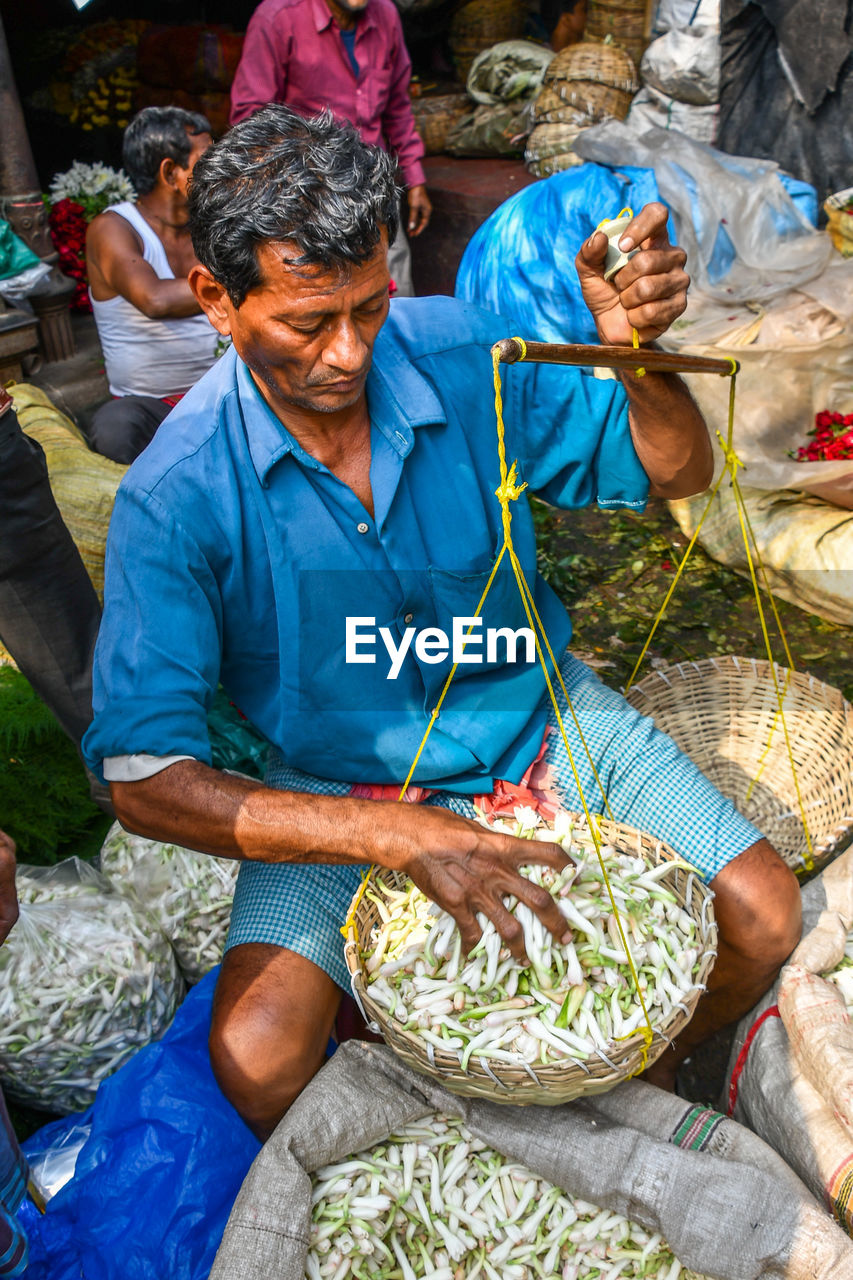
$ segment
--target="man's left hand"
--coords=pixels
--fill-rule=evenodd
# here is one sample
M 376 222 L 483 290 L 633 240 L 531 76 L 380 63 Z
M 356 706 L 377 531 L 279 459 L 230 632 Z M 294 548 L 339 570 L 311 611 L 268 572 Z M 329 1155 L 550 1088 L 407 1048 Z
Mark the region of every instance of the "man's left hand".
M 428 225 L 432 211 L 431 203 L 428 197 L 425 184 L 410 187 L 407 194 L 409 210 L 409 214 L 407 230 L 410 237 L 416 237 L 422 233 Z
M 16 862 L 15 857 L 15 844 L 5 832 L 0 831 L 0 944 L 4 941 L 18 917 L 18 906 L 15 881 Z
M 632 345 L 634 328 L 641 343 L 651 342 L 663 334 L 686 308 L 689 277 L 685 271 L 686 255 L 682 249 L 670 244 L 667 231 L 668 210 L 662 203 L 652 203 L 646 206 L 631 220 L 618 245 L 625 253 L 638 246 L 640 251 L 608 281 L 604 281 L 604 263 L 608 242 L 604 232 L 597 231 L 585 242 L 576 258 L 576 267 L 585 302 L 595 322 L 600 341 L 607 345 Z

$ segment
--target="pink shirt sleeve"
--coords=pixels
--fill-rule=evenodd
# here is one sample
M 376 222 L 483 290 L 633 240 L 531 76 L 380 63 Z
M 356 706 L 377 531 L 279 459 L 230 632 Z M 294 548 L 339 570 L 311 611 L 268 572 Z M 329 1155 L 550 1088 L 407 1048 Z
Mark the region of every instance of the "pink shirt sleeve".
M 390 151 L 397 157 L 403 182 L 407 188 L 426 183 L 421 163 L 424 153 L 423 142 L 416 130 L 409 92 L 411 76 L 411 62 L 405 45 L 400 18 L 395 10 L 392 18 L 396 26 L 395 36 L 391 58 L 391 81 L 387 104 L 382 119 L 382 129 Z
M 282 31 L 281 24 L 275 25 L 258 9 L 249 22 L 239 64 L 232 84 L 230 122 L 233 125 L 249 117 L 263 106 L 284 100 L 287 81 L 286 70 L 290 54 L 290 33 Z

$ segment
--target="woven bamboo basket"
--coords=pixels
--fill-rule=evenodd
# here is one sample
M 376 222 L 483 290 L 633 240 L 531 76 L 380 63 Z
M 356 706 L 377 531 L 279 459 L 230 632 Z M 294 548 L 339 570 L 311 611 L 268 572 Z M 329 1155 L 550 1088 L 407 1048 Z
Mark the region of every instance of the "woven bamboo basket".
M 639 65 L 648 43 L 646 32 L 645 0 L 591 0 L 586 24 L 585 33 L 588 39 L 608 39 L 628 53 L 635 65 Z
M 345 956 L 353 992 L 371 1030 L 382 1035 L 389 1047 L 413 1069 L 436 1080 L 452 1092 L 515 1105 L 558 1105 L 584 1095 L 606 1092 L 642 1069 L 644 1040 L 640 1030 L 609 1050 L 610 1065 L 597 1057 L 582 1065 L 574 1060 L 534 1068 L 519 1061 L 519 1065 L 495 1062 L 493 1066 L 472 1056 L 464 1073 L 456 1052 L 436 1050 L 393 1019 L 371 996 L 358 939 L 367 939 L 380 917 L 377 905 L 364 895 L 358 904 L 346 937 Z M 675 861 L 670 873 L 661 880 L 696 922 L 702 961 L 694 983 L 706 984 L 716 953 L 717 929 L 713 911 L 713 896 L 696 874 Z M 653 865 L 674 859 L 674 853 L 662 842 L 627 826 L 604 819 L 598 820 L 602 843 L 643 858 Z M 685 999 L 684 1007 L 673 1010 L 668 1018 L 657 1021 L 652 1013 L 654 1036 L 646 1061 L 651 1064 L 689 1021 L 701 992 L 697 985 Z M 396 891 L 408 883 L 403 873 L 374 868 L 370 874 L 371 886 L 381 895 L 384 886 Z M 574 827 L 572 841 L 592 848 L 591 835 Z M 579 825 L 585 820 L 579 815 L 572 815 Z
M 670 666 L 646 677 L 627 693 L 629 702 L 656 722 L 750 821 L 762 831 L 791 868 L 801 872 L 806 866 L 807 844 L 769 662 L 729 656 Z M 853 840 L 853 709 L 838 690 L 810 676 L 776 665 L 776 678 L 784 696 L 785 719 L 817 870 Z
M 527 139 L 525 150 L 525 162 L 529 171 L 539 177 L 544 177 L 582 163 L 582 158 L 572 151 L 574 142 L 579 133 L 590 122 L 584 118 L 583 123 L 541 123 L 536 125 Z
M 575 125 L 578 130 L 586 128 L 604 115 L 591 114 L 581 108 L 568 103 L 550 86 L 541 90 L 533 103 L 532 114 L 534 124 L 558 124 Z
M 460 92 L 413 99 L 412 106 L 416 128 L 424 143 L 425 153 L 429 155 L 443 152 L 448 133 L 456 121 L 473 108 L 473 104 L 466 93 Z
M 593 81 L 574 80 L 554 81 L 548 88 L 563 104 L 583 113 L 587 118 L 587 126 L 608 117 L 614 117 L 621 120 L 627 116 L 632 100 L 633 95 L 623 89 Z
M 556 81 L 588 81 L 618 88 L 632 95 L 638 91 L 639 84 L 635 67 L 624 51 L 611 45 L 584 42 L 568 47 L 556 54 L 546 69 L 542 85 L 549 85 Z
M 522 35 L 526 17 L 525 0 L 471 0 L 452 16 L 448 41 L 452 54 L 457 76 L 462 83 L 466 83 L 473 62 L 480 53 L 500 42 L 518 38 Z

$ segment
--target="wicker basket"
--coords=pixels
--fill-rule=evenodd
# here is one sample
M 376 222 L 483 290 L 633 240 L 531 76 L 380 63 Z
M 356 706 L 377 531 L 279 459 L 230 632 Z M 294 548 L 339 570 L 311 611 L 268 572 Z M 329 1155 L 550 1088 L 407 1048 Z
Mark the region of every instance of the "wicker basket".
M 644 1040 L 640 1031 L 620 1042 L 610 1054 L 611 1066 L 600 1059 L 590 1059 L 589 1065 L 571 1061 L 534 1068 L 495 1062 L 491 1068 L 472 1055 L 465 1073 L 455 1052 L 435 1049 L 391 1019 L 385 1009 L 371 999 L 357 938 L 366 938 L 379 919 L 378 907 L 364 894 L 359 903 L 345 943 L 345 956 L 354 995 L 372 1029 L 381 1034 L 391 1049 L 414 1070 L 434 1078 L 452 1092 L 517 1105 L 557 1105 L 583 1095 L 606 1092 L 641 1069 Z M 687 871 L 677 862 L 662 880 L 696 922 L 703 958 L 695 983 L 706 983 L 716 952 L 717 931 L 710 892 L 695 873 Z M 634 856 L 644 857 L 651 865 L 674 858 L 667 845 L 632 828 L 603 819 L 599 823 L 602 841 Z M 655 1035 L 647 1056 L 651 1064 L 688 1022 L 701 992 L 696 986 L 685 999 L 685 1005 L 654 1025 Z M 371 873 L 371 886 L 380 892 L 384 884 L 396 891 L 409 882 L 402 873 L 375 868 Z M 591 835 L 574 827 L 572 840 L 592 848 Z M 575 814 L 578 824 L 584 820 Z
M 599 119 L 604 118 L 605 113 L 600 116 L 592 114 L 586 110 L 568 103 L 555 90 L 553 86 L 548 86 L 540 91 L 533 104 L 532 112 L 533 124 L 558 123 L 576 126 L 578 130 L 585 128 Z
M 448 133 L 456 121 L 473 108 L 473 104 L 465 92 L 432 96 L 420 97 L 412 100 L 412 107 L 416 128 L 424 143 L 425 153 L 429 155 L 443 152 Z
M 633 95 L 623 89 L 593 81 L 569 80 L 565 81 L 555 81 L 546 88 L 566 106 L 582 112 L 587 118 L 588 125 L 609 117 L 624 119 L 629 111 Z
M 632 95 L 638 91 L 639 83 L 634 65 L 624 51 L 611 45 L 584 42 L 568 47 L 556 54 L 546 69 L 542 85 L 549 85 L 556 81 L 588 81 L 618 88 Z
M 646 0 L 591 0 L 585 29 L 587 38 L 603 40 L 609 38 L 614 44 L 627 52 L 637 67 L 649 42 L 646 36 Z
M 769 662 L 730 656 L 671 666 L 651 674 L 628 692 L 628 700 L 674 739 L 704 773 L 770 841 L 792 869 L 803 871 L 807 846 Z M 785 719 L 812 843 L 815 870 L 820 868 L 853 839 L 853 709 L 838 690 L 811 677 L 776 665 L 776 674 L 780 689 L 785 688 Z
M 525 162 L 529 171 L 538 177 L 544 177 L 582 163 L 582 158 L 573 152 L 573 144 L 580 131 L 590 122 L 585 119 L 580 123 L 558 122 L 537 124 L 527 139 L 525 150 Z
M 480 53 L 499 42 L 519 38 L 523 32 L 527 12 L 525 0 L 471 0 L 454 14 L 450 24 L 449 41 L 457 76 L 462 83 L 466 83 L 473 62 Z

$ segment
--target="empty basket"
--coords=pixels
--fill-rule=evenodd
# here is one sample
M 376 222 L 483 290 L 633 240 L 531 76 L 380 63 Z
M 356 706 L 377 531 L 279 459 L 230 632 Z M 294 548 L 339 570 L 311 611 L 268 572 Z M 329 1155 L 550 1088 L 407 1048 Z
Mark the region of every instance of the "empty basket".
M 629 691 L 627 700 L 670 736 L 726 797 L 765 834 L 789 866 L 801 872 L 806 867 L 808 849 L 770 665 L 767 661 L 726 656 L 670 666 L 652 673 Z M 784 694 L 784 712 L 816 870 L 853 840 L 853 709 L 838 690 L 810 676 L 776 665 L 776 679 Z

